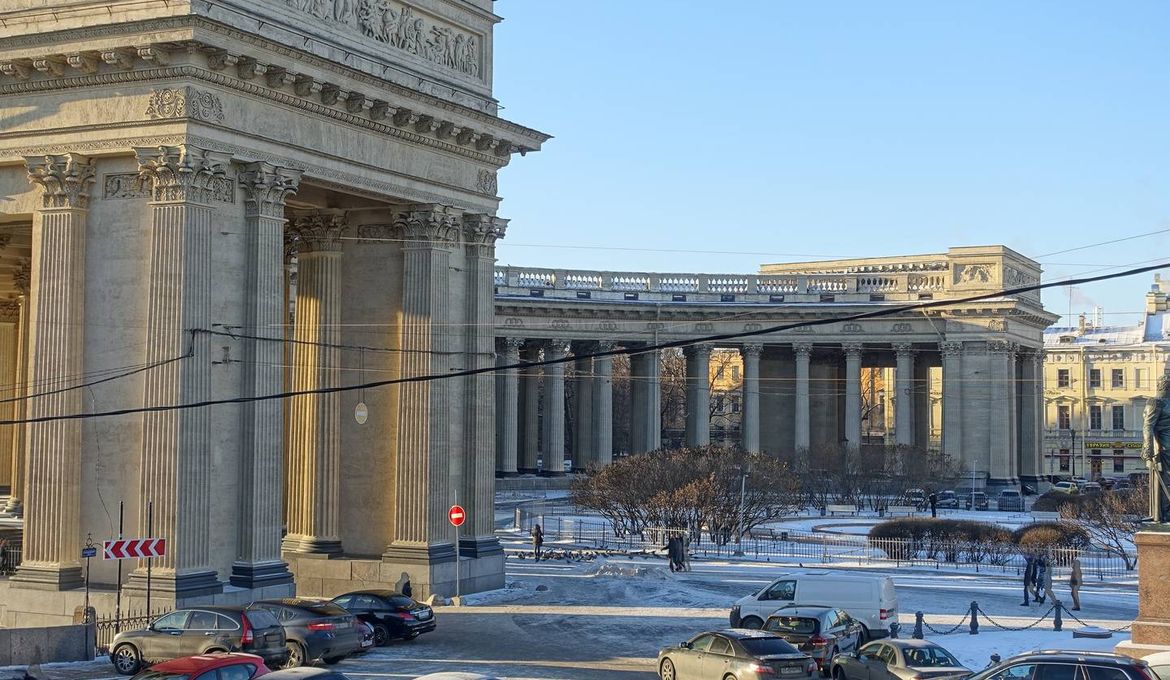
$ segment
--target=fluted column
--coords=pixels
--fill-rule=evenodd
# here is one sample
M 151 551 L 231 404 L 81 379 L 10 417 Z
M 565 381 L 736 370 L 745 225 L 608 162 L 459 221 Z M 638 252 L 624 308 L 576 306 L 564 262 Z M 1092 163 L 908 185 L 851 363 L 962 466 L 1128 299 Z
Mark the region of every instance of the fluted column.
M 283 455 L 284 415 L 282 399 L 244 403 L 241 408 L 240 515 L 237 558 L 232 567 L 231 584 L 238 587 L 255 588 L 292 582 L 292 576 L 281 556 L 284 465 Z M 245 231 L 247 241 L 245 315 L 247 327 L 255 333 L 266 335 L 283 326 L 285 314 L 284 265 L 285 200 L 298 190 L 301 172 L 259 162 L 247 165 L 239 177 L 245 200 Z M 284 342 L 250 342 L 243 345 L 244 365 L 244 396 L 259 396 L 282 392 L 284 385 Z
M 908 343 L 893 343 L 896 356 L 895 383 L 895 400 L 896 408 L 895 431 L 896 444 L 900 446 L 912 446 L 914 442 L 913 412 L 914 396 L 913 386 L 914 356 L 912 345 Z
M 451 441 L 447 423 L 457 411 L 451 398 L 455 385 L 451 379 L 403 383 L 400 394 L 398 461 L 395 467 L 395 498 L 394 539 L 383 555 L 390 560 L 425 559 L 432 564 L 454 560 L 453 537 L 445 515 L 454 498 L 450 471 L 452 446 L 463 446 L 463 441 Z M 451 302 L 451 252 L 462 233 L 461 212 L 443 205 L 416 206 L 397 216 L 394 226 L 403 242 L 404 262 L 401 357 L 403 378 L 448 374 L 452 367 L 453 335 L 447 311 Z M 420 490 L 428 490 L 421 498 Z
M 647 406 L 645 432 L 645 447 L 647 451 L 653 451 L 661 448 L 662 431 L 661 386 L 660 380 L 661 372 L 661 355 L 659 350 L 653 350 L 646 355 L 646 398 Z
M 612 464 L 613 416 L 613 390 L 612 377 L 613 371 L 612 356 L 594 357 L 593 363 L 595 379 L 593 389 L 593 423 L 591 429 L 595 465 L 600 468 Z M 598 350 L 604 352 L 611 351 L 616 347 L 611 341 L 601 341 L 598 346 Z
M 795 400 L 794 447 L 797 453 L 807 453 L 810 447 L 810 396 L 809 385 L 810 359 L 812 347 L 811 343 L 795 343 L 793 347 L 795 358 L 795 374 L 796 378 L 795 393 Z
M 648 420 L 648 383 L 647 354 L 633 354 L 629 356 L 630 374 L 631 412 L 631 431 L 630 444 L 632 453 L 643 453 L 649 451 L 646 447 L 646 424 Z
M 565 430 L 565 377 L 564 362 L 544 366 L 545 386 L 545 398 L 543 410 L 543 416 L 546 422 L 545 437 L 543 444 L 544 472 L 551 476 L 564 476 Z M 566 357 L 569 350 L 568 343 L 555 339 L 546 345 L 546 360 L 554 360 Z
M 465 378 L 465 398 L 463 403 L 464 431 L 461 502 L 467 502 L 468 526 L 461 539 L 466 549 L 464 555 L 478 557 L 487 552 L 501 552 L 494 533 L 495 461 L 493 443 L 496 402 L 494 398 L 494 377 L 488 372 Z M 484 214 L 463 215 L 463 235 L 465 247 L 467 275 L 466 280 L 465 344 L 470 357 L 468 368 L 484 369 L 491 366 L 494 358 L 494 270 L 496 241 L 505 235 L 508 220 Z
M 947 341 L 940 344 L 943 357 L 942 388 L 943 396 L 942 407 L 943 429 L 942 433 L 943 451 L 955 464 L 960 464 L 962 457 L 962 429 L 963 421 L 962 384 L 964 377 L 962 366 L 962 342 Z
M 83 374 L 86 229 L 89 190 L 94 178 L 94 168 L 85 157 L 69 154 L 26 158 L 30 181 L 43 188 L 42 207 L 35 212 L 32 233 L 32 271 L 30 384 L 55 385 L 64 377 Z M 78 548 L 83 538 L 80 534 L 81 428 L 80 420 L 61 420 L 30 424 L 26 431 L 28 439 L 23 559 L 14 580 L 55 589 L 71 588 L 82 584 Z M 82 391 L 73 390 L 40 397 L 28 403 L 28 415 L 35 418 L 83 412 Z
M 499 458 L 498 473 L 504 476 L 514 476 L 518 474 L 519 414 L 519 380 L 518 369 L 507 369 L 502 371 L 503 391 L 499 420 L 501 431 L 500 443 L 501 449 Z M 523 343 L 523 338 L 508 337 L 504 339 L 504 354 L 503 361 L 505 365 L 517 365 L 520 361 L 520 349 Z
M 574 448 L 573 454 L 574 470 L 583 471 L 589 468 L 596 456 L 593 428 L 594 384 L 594 360 L 590 358 L 576 360 L 574 364 L 576 374 L 574 396 L 575 407 Z
M 213 183 L 224 176 L 229 157 L 192 146 L 136 148 L 140 176 L 151 188 L 150 264 L 146 361 L 159 363 L 190 352 L 190 358 L 159 366 L 146 373 L 143 402 L 147 406 L 199 402 L 211 398 L 211 364 L 209 336 L 191 331 L 211 326 L 211 245 L 212 211 L 210 204 Z M 167 556 L 155 560 L 154 588 L 180 596 L 214 592 L 222 588 L 212 564 L 210 515 L 211 507 L 212 451 L 210 410 L 200 408 L 144 413 L 140 481 L 140 528 L 148 525 L 148 505 L 153 504 L 153 536 L 168 538 Z M 145 561 L 132 576 L 136 587 L 145 587 Z
M 520 473 L 535 474 L 538 470 L 538 461 L 540 449 L 540 401 L 541 367 L 531 367 L 522 370 L 523 390 L 523 441 L 522 458 L 519 468 Z M 541 348 L 535 342 L 529 341 L 524 349 L 524 360 L 531 363 L 540 361 Z
M 710 442 L 710 357 L 712 349 L 711 345 L 695 345 L 684 348 L 686 362 L 686 441 L 688 446 L 694 447 L 707 446 Z
M 759 385 L 760 356 L 762 351 L 762 345 L 756 344 L 748 344 L 741 347 L 741 356 L 744 368 L 742 388 L 743 392 L 743 411 L 741 417 L 741 433 L 744 450 L 750 453 L 760 452 Z
M 18 325 L 19 336 L 17 349 L 16 374 L 14 396 L 23 397 L 28 393 L 30 310 L 29 290 L 31 271 L 29 262 L 25 261 L 14 275 L 17 287 L 21 294 L 18 298 L 20 306 L 20 317 Z M 3 514 L 18 517 L 23 515 L 26 484 L 27 438 L 28 424 L 17 424 L 13 429 L 11 466 L 12 490 L 7 504 L 3 509 Z M 27 402 L 23 400 L 14 402 L 13 415 L 15 420 L 23 420 L 27 414 Z
M 18 389 L 17 373 L 20 327 L 20 300 L 0 300 L 0 420 L 12 420 L 16 403 L 14 399 Z M 11 498 L 13 485 L 13 446 L 14 432 L 20 425 L 0 425 L 0 486 Z
M 844 436 L 848 450 L 852 453 L 860 451 L 861 441 L 861 368 L 863 347 L 861 343 L 844 343 L 843 348 L 845 359 L 845 412 L 844 416 L 845 426 Z
M 340 385 L 341 297 L 342 236 L 347 228 L 345 213 L 336 209 L 294 213 L 288 228 L 298 248 L 298 266 L 295 310 L 292 391 L 302 391 Z M 333 556 L 342 553 L 340 534 L 340 417 L 340 394 L 301 394 L 290 399 L 289 454 L 289 501 L 288 532 L 282 543 L 282 551 Z
M 990 387 L 991 399 L 991 421 L 994 426 L 991 431 L 990 470 L 990 479 L 1005 484 L 1015 484 L 1016 443 L 1018 423 L 1016 413 L 1016 378 L 1015 371 L 1018 346 L 1014 343 L 1003 341 L 992 341 L 988 346 L 991 356 L 991 366 L 993 383 Z

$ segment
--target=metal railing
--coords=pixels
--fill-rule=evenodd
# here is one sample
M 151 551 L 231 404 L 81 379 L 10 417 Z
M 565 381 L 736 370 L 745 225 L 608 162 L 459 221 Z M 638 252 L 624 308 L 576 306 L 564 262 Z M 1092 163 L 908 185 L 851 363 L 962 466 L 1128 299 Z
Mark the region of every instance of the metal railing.
M 97 618 L 95 622 L 96 638 L 96 646 L 100 653 L 108 652 L 114 638 L 119 632 L 143 630 L 149 626 L 151 622 L 170 610 L 159 610 L 153 613 L 148 613 L 144 610 L 140 611 L 128 610 L 120 617 Z
M 0 548 L 0 575 L 9 575 L 14 574 L 17 568 L 22 563 L 22 546 L 19 544 L 6 544 Z

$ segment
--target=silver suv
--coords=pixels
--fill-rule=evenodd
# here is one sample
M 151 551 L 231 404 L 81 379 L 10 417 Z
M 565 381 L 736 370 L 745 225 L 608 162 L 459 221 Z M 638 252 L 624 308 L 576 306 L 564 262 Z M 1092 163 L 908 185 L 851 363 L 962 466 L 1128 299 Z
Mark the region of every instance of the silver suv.
M 1023 512 L 1025 508 L 1024 499 L 1020 491 L 1009 489 L 1003 489 L 997 500 L 997 508 L 1002 511 L 1008 511 Z

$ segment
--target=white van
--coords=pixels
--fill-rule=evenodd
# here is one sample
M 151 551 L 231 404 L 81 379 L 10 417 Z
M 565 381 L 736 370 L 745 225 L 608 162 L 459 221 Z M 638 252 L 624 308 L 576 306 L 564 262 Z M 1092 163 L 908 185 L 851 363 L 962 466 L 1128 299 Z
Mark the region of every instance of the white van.
M 760 628 L 768 616 L 780 608 L 791 604 L 820 605 L 840 608 L 865 625 L 865 639 L 888 637 L 890 624 L 897 621 L 898 601 L 891 577 L 852 574 L 827 571 L 799 571 L 786 574 L 754 594 L 743 597 L 734 603 L 730 616 L 731 627 Z

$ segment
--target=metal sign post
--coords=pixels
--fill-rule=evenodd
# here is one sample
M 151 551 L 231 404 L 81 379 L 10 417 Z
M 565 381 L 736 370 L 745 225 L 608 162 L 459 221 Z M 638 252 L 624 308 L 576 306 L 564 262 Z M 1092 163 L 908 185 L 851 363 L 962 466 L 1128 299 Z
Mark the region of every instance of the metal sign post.
M 449 522 L 455 527 L 456 576 L 456 586 L 455 584 L 456 597 L 460 597 L 461 554 L 460 545 L 460 526 L 466 521 L 466 512 L 457 502 L 457 492 L 455 496 L 456 503 L 451 506 L 448 513 Z
M 148 617 L 152 615 L 151 603 L 152 585 L 152 569 L 153 557 L 147 557 L 147 579 L 146 602 L 146 614 Z M 153 501 L 148 501 L 147 522 L 147 536 L 153 536 Z
M 81 557 L 86 560 L 85 583 L 85 611 L 88 613 L 90 605 L 90 561 L 92 557 L 96 556 L 96 547 L 92 541 L 92 533 L 86 535 L 88 536 L 86 542 L 81 552 Z
M 120 633 L 121 611 L 122 583 L 122 563 L 119 559 L 117 570 L 117 593 L 116 597 L 115 634 Z M 124 501 L 120 501 L 119 506 L 119 515 L 118 540 L 123 540 L 124 524 Z

